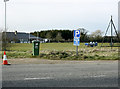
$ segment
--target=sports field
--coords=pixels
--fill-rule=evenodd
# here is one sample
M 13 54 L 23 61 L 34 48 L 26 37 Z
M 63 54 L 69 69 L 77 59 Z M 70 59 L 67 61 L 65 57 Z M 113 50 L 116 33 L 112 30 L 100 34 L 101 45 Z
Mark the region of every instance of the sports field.
M 41 43 L 40 46 L 40 54 L 39 56 L 35 56 L 35 57 L 44 59 L 59 60 L 118 60 L 118 47 L 113 47 L 111 50 L 111 47 L 100 47 L 101 45 L 101 43 L 98 43 L 98 46 L 94 47 L 88 47 L 83 44 L 85 43 L 80 43 L 80 46 L 78 48 L 78 56 L 76 56 L 76 46 L 73 45 L 73 43 Z M 34 56 L 32 56 L 32 51 L 33 47 L 31 42 L 30 44 L 28 43 L 12 43 L 12 45 L 11 43 L 7 49 L 9 50 L 7 52 L 6 50 L 7 56 L 9 59 L 14 58 L 34 58 Z M 104 45 L 109 45 L 109 43 L 105 43 Z M 116 42 L 115 46 L 117 44 Z

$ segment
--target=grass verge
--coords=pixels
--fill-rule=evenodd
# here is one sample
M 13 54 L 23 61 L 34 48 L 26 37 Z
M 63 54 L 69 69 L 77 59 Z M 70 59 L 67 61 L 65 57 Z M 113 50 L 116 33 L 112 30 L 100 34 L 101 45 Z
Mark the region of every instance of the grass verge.
M 80 43 L 79 49 L 78 56 L 76 56 L 76 51 L 75 53 L 76 47 L 77 46 L 73 46 L 73 43 L 44 43 L 40 44 L 40 55 L 38 56 L 32 56 L 32 44 L 20 44 L 17 43 L 13 44 L 9 44 L 11 45 L 9 49 L 9 51 L 6 51 L 7 55 L 7 56 L 9 59 L 18 58 L 38 58 L 54 60 L 118 60 L 118 49 L 117 47 L 113 47 L 112 51 L 110 47 L 108 47 L 100 48 L 101 43 L 96 47 L 87 47 L 83 44 L 85 43 Z M 107 42 L 106 44 L 108 44 Z

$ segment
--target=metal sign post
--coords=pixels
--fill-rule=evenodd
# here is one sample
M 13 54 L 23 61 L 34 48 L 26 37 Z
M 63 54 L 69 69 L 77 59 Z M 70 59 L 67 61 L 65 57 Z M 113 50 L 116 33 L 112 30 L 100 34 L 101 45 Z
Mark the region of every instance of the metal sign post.
M 80 43 L 80 30 L 74 30 L 74 44 L 72 44 L 76 46 L 76 56 L 78 56 L 78 47 Z
M 78 56 L 78 46 L 76 46 L 76 56 Z

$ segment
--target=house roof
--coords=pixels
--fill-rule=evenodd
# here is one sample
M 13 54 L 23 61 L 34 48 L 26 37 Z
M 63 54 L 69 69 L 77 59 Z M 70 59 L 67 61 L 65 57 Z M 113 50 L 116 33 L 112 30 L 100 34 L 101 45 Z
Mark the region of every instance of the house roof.
M 30 39 L 36 39 L 37 37 L 31 34 L 23 32 L 17 32 L 16 36 L 15 33 L 16 32 L 6 32 L 6 35 L 7 39 L 13 40 L 16 39 L 29 39 L 30 36 Z M 39 40 L 42 40 L 42 38 L 38 37 Z

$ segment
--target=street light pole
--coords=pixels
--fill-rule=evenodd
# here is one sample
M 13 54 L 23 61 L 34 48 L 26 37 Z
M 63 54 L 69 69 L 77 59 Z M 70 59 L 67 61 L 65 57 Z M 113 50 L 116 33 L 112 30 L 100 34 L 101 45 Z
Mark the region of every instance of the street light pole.
M 6 31 L 6 0 L 5 2 L 5 33 Z
M 7 31 L 6 26 L 6 2 L 10 0 L 4 0 L 5 4 L 5 49 L 3 50 L 6 50 L 6 38 L 7 40 L 6 35 L 6 29 Z

